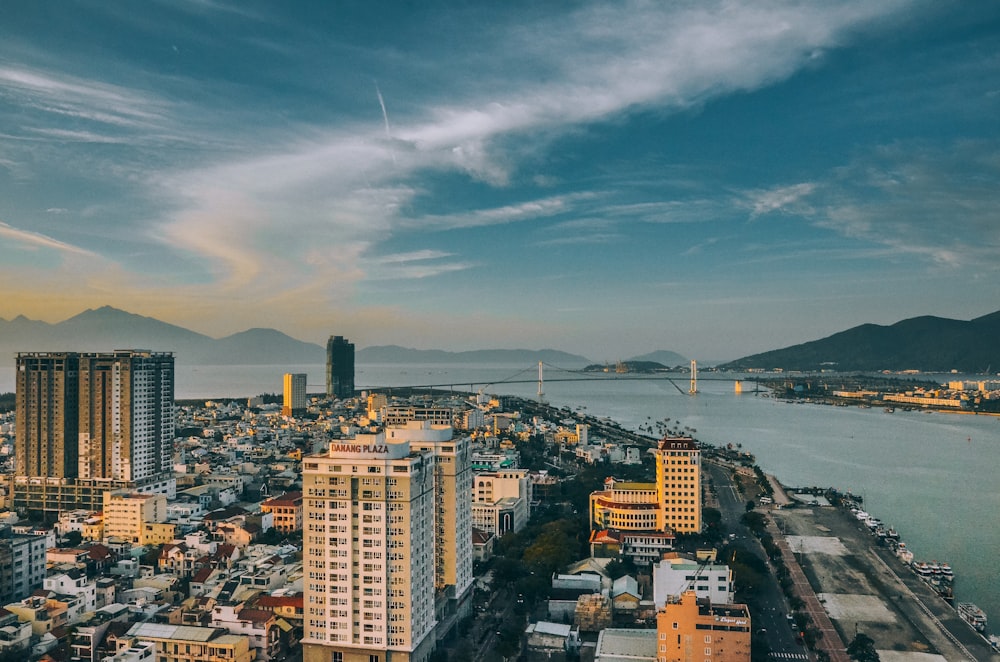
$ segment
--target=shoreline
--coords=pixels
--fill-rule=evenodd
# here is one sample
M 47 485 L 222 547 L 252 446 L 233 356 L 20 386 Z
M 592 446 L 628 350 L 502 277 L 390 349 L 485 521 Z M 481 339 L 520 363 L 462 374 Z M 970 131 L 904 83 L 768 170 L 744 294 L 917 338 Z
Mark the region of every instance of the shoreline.
M 779 542 L 783 557 L 796 580 L 796 591 L 815 596 L 824 613 L 817 622 L 822 631 L 824 618 L 832 623 L 839 639 L 845 646 L 859 630 L 871 637 L 880 651 L 892 651 L 892 661 L 921 660 L 1000 660 L 1000 653 L 992 648 L 986 637 L 973 630 L 959 615 L 955 607 L 944 599 L 907 564 L 900 560 L 888 547 L 879 545 L 869 529 L 841 506 L 828 505 L 803 507 L 802 503 L 787 495 L 796 489 L 783 484 L 774 476 L 767 473 L 768 482 L 775 488 L 773 507 L 760 508 L 770 515 L 769 530 Z M 810 617 L 816 618 L 815 609 L 809 609 Z

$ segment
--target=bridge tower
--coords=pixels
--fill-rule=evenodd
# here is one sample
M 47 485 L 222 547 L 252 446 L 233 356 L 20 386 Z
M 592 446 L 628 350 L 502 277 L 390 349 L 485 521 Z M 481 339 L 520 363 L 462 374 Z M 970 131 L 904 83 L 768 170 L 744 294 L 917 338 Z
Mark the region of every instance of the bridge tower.
M 696 360 L 691 360 L 690 365 L 690 381 L 689 394 L 698 394 L 697 377 L 697 364 Z
M 539 402 L 544 402 L 543 379 L 543 362 L 539 360 L 538 365 L 538 382 L 537 395 Z

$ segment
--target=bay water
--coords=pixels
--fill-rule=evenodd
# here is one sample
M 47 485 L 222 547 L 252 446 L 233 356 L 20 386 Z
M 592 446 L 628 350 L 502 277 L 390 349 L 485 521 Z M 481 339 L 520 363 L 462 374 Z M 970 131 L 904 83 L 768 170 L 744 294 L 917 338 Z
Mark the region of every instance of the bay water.
M 547 370 L 543 397 L 553 405 L 615 420 L 626 428 L 644 431 L 662 421 L 712 445 L 737 444 L 756 455 L 758 464 L 786 485 L 832 487 L 864 496 L 866 510 L 896 529 L 919 560 L 947 562 L 955 569 L 955 600 L 975 602 L 993 619 L 988 630 L 1000 633 L 1000 417 L 914 412 L 790 403 L 750 392 L 734 393 L 734 377 L 703 373 L 696 396 L 688 394 L 687 377 L 673 379 L 589 378 L 578 382 L 575 375 Z M 537 393 L 537 367 L 502 365 L 479 366 L 429 364 L 421 365 L 357 365 L 356 384 L 358 389 L 410 386 L 435 386 L 459 390 L 534 398 Z M 176 398 L 203 399 L 281 393 L 284 372 L 306 372 L 309 393 L 323 392 L 325 366 L 177 366 Z M 0 392 L 13 391 L 13 368 L 0 368 Z

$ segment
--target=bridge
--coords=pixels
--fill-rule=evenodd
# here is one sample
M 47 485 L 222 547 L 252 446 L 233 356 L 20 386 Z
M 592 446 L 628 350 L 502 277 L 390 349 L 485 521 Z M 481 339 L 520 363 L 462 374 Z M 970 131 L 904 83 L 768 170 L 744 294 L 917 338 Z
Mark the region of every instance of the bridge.
M 736 386 L 736 392 L 741 392 L 740 383 L 744 381 L 754 381 L 755 391 L 759 389 L 759 380 L 753 377 L 737 379 L 733 377 L 707 376 L 697 373 L 694 360 L 691 373 L 664 374 L 659 372 L 643 373 L 617 372 L 610 366 L 601 371 L 564 368 L 540 361 L 535 365 L 528 366 L 500 380 L 478 382 L 458 381 L 429 384 L 385 385 L 369 385 L 357 386 L 359 390 L 380 390 L 404 388 L 419 389 L 446 389 L 450 390 L 463 389 L 468 386 L 467 392 L 484 392 L 488 387 L 504 384 L 523 384 L 538 383 L 538 399 L 544 398 L 544 383 L 594 381 L 668 381 L 682 394 L 694 395 L 698 393 L 697 381 L 712 381 L 733 382 Z M 678 382 L 689 382 L 689 388 L 685 390 Z M 556 373 L 555 377 L 543 372 L 547 368 Z M 528 373 L 534 373 L 537 369 L 537 377 L 528 377 Z

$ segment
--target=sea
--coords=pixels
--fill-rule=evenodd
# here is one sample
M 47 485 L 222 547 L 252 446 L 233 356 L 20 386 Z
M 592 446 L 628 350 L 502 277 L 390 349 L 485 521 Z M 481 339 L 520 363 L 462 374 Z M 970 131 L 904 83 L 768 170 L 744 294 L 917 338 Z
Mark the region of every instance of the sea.
M 752 381 L 743 381 L 743 394 L 735 393 L 736 376 L 705 372 L 698 379 L 698 394 L 690 395 L 688 376 L 675 375 L 671 379 L 584 374 L 545 367 L 542 395 L 550 404 L 594 416 L 608 418 L 637 431 L 656 430 L 659 422 L 715 446 L 734 445 L 754 454 L 760 467 L 790 487 L 829 486 L 863 496 L 866 510 L 897 530 L 917 560 L 948 562 L 955 572 L 955 602 L 970 601 L 981 607 L 991 619 L 988 631 L 1000 633 L 1000 417 L 897 410 L 891 414 L 880 408 L 839 407 L 774 399 L 765 389 L 755 394 Z M 538 397 L 538 366 L 486 365 L 357 365 L 355 386 L 360 389 L 412 386 L 433 386 L 452 391 Z M 307 373 L 307 391 L 324 391 L 325 368 L 321 365 L 245 366 L 187 366 L 178 364 L 176 378 L 177 399 L 208 399 L 282 392 L 282 375 L 287 372 Z M 14 390 L 13 368 L 0 367 L 0 393 Z M 941 382 L 963 378 L 955 375 L 920 376 Z

